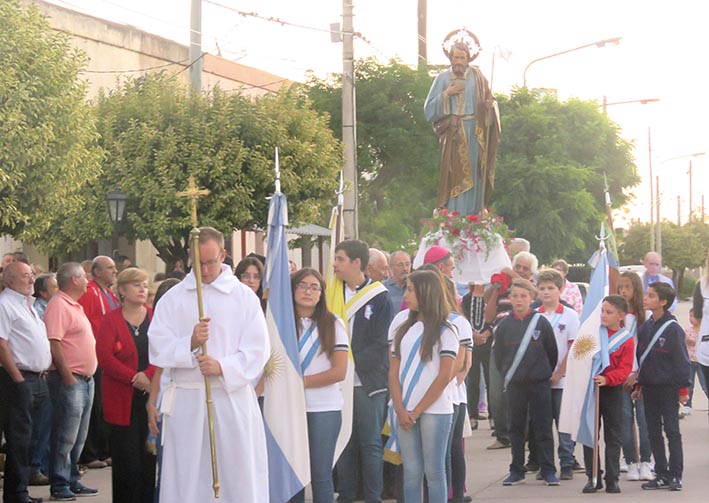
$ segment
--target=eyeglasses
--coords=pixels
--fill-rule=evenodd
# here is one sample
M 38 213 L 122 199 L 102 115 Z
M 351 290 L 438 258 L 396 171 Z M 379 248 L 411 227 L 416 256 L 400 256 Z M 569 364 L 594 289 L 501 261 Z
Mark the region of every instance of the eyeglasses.
M 299 291 L 304 292 L 311 291 L 317 293 L 322 291 L 322 289 L 320 285 L 316 284 L 310 284 L 310 285 L 303 283 L 298 283 L 295 288 Z
M 255 274 L 243 273 L 239 275 L 240 280 L 243 281 L 248 281 L 254 279 L 252 280 L 260 281 L 262 278 L 261 274 Z

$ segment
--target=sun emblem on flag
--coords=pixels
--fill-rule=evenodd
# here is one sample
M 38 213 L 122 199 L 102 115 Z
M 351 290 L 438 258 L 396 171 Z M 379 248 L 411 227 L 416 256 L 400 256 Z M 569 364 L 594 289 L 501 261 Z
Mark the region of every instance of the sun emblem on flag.
M 597 343 L 595 338 L 590 334 L 585 334 L 577 338 L 573 346 L 572 350 L 574 358 L 578 360 L 582 360 L 594 352 L 597 348 Z
M 267 380 L 275 379 L 283 373 L 284 366 L 283 357 L 279 354 L 272 350 L 269 359 L 266 364 L 264 368 L 264 375 Z

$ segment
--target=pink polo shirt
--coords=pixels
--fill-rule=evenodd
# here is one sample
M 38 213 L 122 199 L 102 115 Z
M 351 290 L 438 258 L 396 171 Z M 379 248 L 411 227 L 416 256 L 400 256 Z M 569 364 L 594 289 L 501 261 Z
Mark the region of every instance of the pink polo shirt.
M 50 301 L 45 312 L 44 322 L 46 326 L 48 339 L 61 342 L 64 357 L 71 372 L 87 376 L 93 376 L 97 368 L 97 358 L 95 348 L 95 341 L 90 322 L 85 314 L 82 306 L 60 290 Z M 51 369 L 55 369 L 53 364 Z

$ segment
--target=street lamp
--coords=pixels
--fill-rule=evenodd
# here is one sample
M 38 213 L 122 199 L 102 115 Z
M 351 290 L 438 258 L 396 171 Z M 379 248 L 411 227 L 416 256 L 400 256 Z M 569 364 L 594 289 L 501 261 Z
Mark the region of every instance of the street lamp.
M 107 194 L 106 198 L 110 217 L 113 224 L 113 228 L 112 245 L 114 260 L 117 259 L 119 253 L 118 244 L 118 226 L 123 220 L 127 198 L 127 196 L 118 188 Z
M 648 125 L 648 143 L 649 165 L 650 204 L 650 248 L 655 249 L 654 235 L 654 211 L 653 200 L 654 196 L 653 183 L 652 160 L 651 131 L 650 127 Z M 608 102 L 606 97 L 604 94 L 602 104 L 603 114 L 607 116 L 607 107 L 610 106 L 627 104 L 638 103 L 645 105 L 649 103 L 659 102 L 660 100 L 656 98 L 639 99 L 614 102 Z
M 615 37 L 613 38 L 607 39 L 576 47 L 542 57 L 532 60 L 525 68 L 523 75 L 523 87 L 527 88 L 526 74 L 528 70 L 534 63 L 572 52 L 595 46 L 599 48 L 603 48 L 608 44 L 618 45 L 622 37 Z

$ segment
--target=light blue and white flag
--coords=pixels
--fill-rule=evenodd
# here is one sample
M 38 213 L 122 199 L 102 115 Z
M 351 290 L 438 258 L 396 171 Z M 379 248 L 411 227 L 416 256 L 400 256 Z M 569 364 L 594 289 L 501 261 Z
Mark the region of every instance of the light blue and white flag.
M 268 236 L 265 273 L 265 288 L 269 291 L 266 316 L 272 350 L 271 358 L 267 364 L 265 374 L 264 406 L 263 413 L 267 439 L 270 503 L 285 503 L 310 482 L 310 467 L 307 422 L 304 387 L 299 355 L 291 288 L 285 227 L 288 223 L 286 197 L 281 193 L 277 183 L 277 191 L 270 201 Z M 236 471 L 240 467 L 230 467 Z
M 598 250 L 588 262 L 593 268 L 588 295 L 584 303 L 578 335 L 569 351 L 560 415 L 559 431 L 569 433 L 572 439 L 589 447 L 593 447 L 594 441 L 595 387 L 593 378 L 609 365 L 608 338 L 601 336 L 601 307 L 603 298 L 607 296 L 609 291 L 609 267 L 607 250 L 603 238 Z M 600 234 L 604 236 L 604 225 Z

